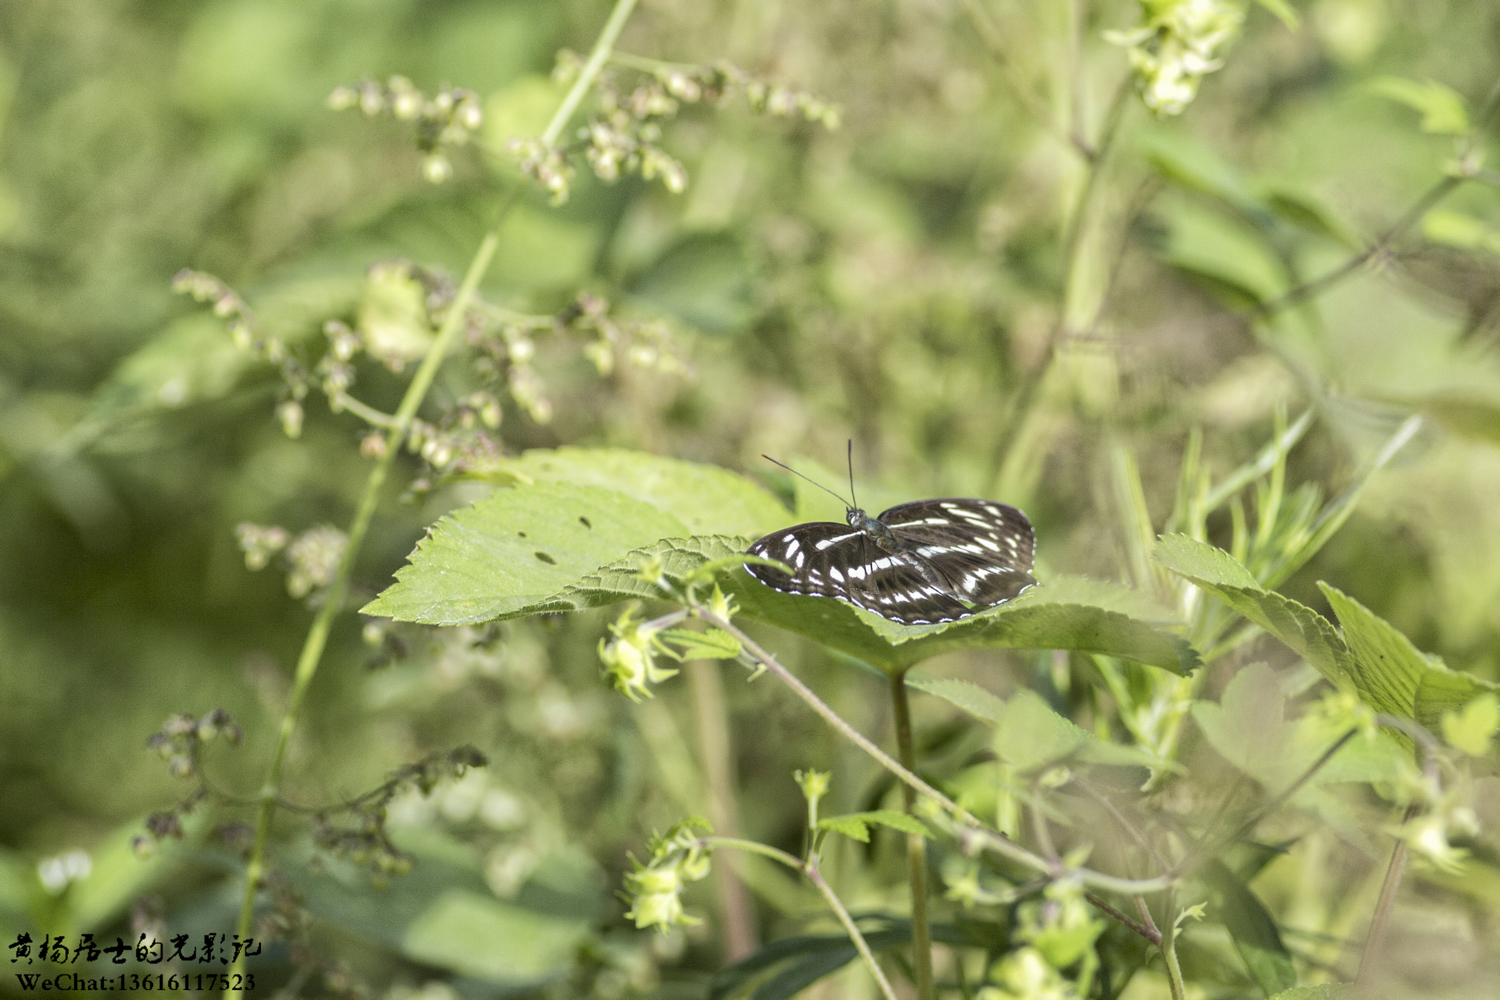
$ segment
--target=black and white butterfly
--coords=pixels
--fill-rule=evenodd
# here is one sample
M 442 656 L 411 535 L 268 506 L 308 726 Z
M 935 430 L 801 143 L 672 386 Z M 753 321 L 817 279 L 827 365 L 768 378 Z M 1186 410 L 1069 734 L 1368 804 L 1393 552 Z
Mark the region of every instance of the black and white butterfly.
M 945 623 L 1012 599 L 1037 582 L 1030 574 L 1034 555 L 1034 535 L 1028 519 L 1019 509 L 1000 503 L 978 499 L 938 498 L 897 505 L 872 518 L 855 505 L 847 504 L 847 524 L 811 521 L 763 536 L 750 547 L 747 554 L 781 562 L 792 569 L 791 574 L 767 565 L 747 563 L 746 570 L 764 585 L 783 593 L 838 598 L 905 625 Z

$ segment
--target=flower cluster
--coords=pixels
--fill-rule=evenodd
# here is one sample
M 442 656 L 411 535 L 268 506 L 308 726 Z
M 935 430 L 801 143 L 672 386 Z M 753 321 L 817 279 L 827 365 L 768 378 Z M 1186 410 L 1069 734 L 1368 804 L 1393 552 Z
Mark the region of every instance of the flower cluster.
M 247 567 L 253 571 L 267 566 L 272 555 L 284 551 L 288 569 L 287 588 L 290 595 L 299 599 L 308 595 L 316 587 L 325 587 L 333 582 L 347 545 L 347 535 L 332 526 L 316 526 L 294 537 L 280 526 L 263 526 L 245 522 L 236 526 L 236 535 L 245 557 Z
M 177 714 L 168 719 L 164 726 L 148 740 L 148 746 L 162 757 L 175 777 L 192 778 L 198 774 L 200 757 L 204 745 L 221 737 L 232 745 L 238 745 L 241 739 L 241 731 L 230 715 L 221 709 L 215 709 L 198 719 L 185 714 Z M 207 789 L 201 786 L 173 809 L 155 812 L 146 819 L 146 833 L 132 839 L 132 848 L 138 857 L 145 858 L 151 855 L 163 839 L 182 839 L 185 835 L 181 817 L 190 813 L 207 794 Z
M 650 861 L 643 865 L 632 857 L 635 870 L 625 875 L 626 896 L 632 907 L 625 916 L 634 920 L 637 928 L 654 926 L 665 933 L 675 926 L 697 924 L 700 920 L 685 915 L 680 896 L 687 883 L 703 879 L 710 871 L 710 850 L 693 831 L 710 829 L 709 823 L 695 816 L 676 824 L 663 836 L 653 837 L 650 846 L 652 854 Z
M 623 86 L 613 73 L 602 73 L 595 84 L 599 100 L 597 113 L 576 134 L 592 173 L 608 184 L 632 172 L 649 181 L 657 179 L 672 193 L 682 193 L 689 179 L 683 165 L 659 146 L 662 123 L 674 117 L 683 104 L 719 104 L 734 92 L 743 93 L 752 110 L 784 117 L 797 115 L 831 129 L 839 127 L 839 108 L 802 90 L 768 82 L 723 61 L 708 65 L 679 65 L 616 55 L 616 64 L 643 72 L 633 86 Z M 520 171 L 548 191 L 555 206 L 566 201 L 575 172 L 567 157 L 573 148 L 552 146 L 537 139 L 516 139 L 507 147 L 518 158 Z M 575 77 L 583 64 L 577 54 L 565 50 L 558 55 L 554 77 L 563 83 Z
M 1195 97 L 1201 78 L 1222 66 L 1221 51 L 1238 31 L 1244 17 L 1242 9 L 1230 0 L 1141 0 L 1142 23 L 1132 31 L 1104 33 L 1107 41 L 1127 47 L 1130 61 L 1143 102 L 1158 116 L 1180 115 Z
M 1054 968 L 1065 968 L 1084 956 L 1107 927 L 1106 921 L 1095 919 L 1085 900 L 1082 883 L 1074 879 L 1061 879 L 1049 883 L 1043 891 L 1041 900 L 1032 900 L 1022 903 L 1017 909 L 1017 937 L 1030 945 Z M 1084 860 L 1080 858 L 1068 858 L 1070 867 L 1075 867 Z
M 370 867 L 377 884 L 390 875 L 404 875 L 410 871 L 414 859 L 391 842 L 386 830 L 388 807 L 395 796 L 412 789 L 426 796 L 441 780 L 462 778 L 470 768 L 487 766 L 488 759 L 474 747 L 466 745 L 447 752 L 438 753 L 393 771 L 382 785 L 334 810 L 321 812 L 313 819 L 314 842 L 335 857 L 347 857 L 357 865 Z M 336 825 L 330 815 L 335 812 L 345 813 L 353 819 L 353 826 Z
M 678 670 L 657 666 L 656 654 L 669 652 L 657 636 L 665 626 L 661 621 L 641 622 L 635 619 L 635 608 L 625 610 L 616 622 L 609 626 L 614 638 L 608 641 L 601 639 L 598 645 L 598 654 L 604 666 L 604 673 L 618 691 L 634 701 L 653 696 L 649 686 L 677 675 Z
M 423 175 L 431 183 L 442 183 L 452 176 L 453 169 L 444 149 L 469 144 L 484 119 L 478 95 L 467 89 L 444 86 L 430 99 L 406 77 L 395 75 L 384 84 L 368 78 L 354 85 L 336 87 L 327 98 L 327 105 L 335 111 L 358 107 L 369 117 L 388 110 L 398 120 L 415 122 L 417 129 L 417 146 L 424 152 Z

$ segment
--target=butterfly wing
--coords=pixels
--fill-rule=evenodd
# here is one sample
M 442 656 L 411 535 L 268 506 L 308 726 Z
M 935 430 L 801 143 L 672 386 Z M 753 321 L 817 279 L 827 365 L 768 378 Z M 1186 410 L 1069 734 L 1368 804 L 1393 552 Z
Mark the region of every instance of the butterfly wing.
M 748 554 L 776 560 L 792 568 L 791 575 L 765 565 L 746 564 L 746 570 L 761 583 L 781 593 L 838 598 L 906 625 L 953 621 L 971 612 L 928 579 L 906 553 L 886 553 L 862 532 L 847 525 L 816 521 L 778 531 L 759 539 L 748 549 Z
M 995 502 L 964 498 L 940 498 L 899 505 L 882 513 L 878 519 L 893 532 L 905 552 L 925 561 L 952 594 L 977 605 L 990 606 L 1009 600 L 1037 582 L 1030 574 L 1034 556 L 1034 535 L 1028 519 L 1019 509 Z

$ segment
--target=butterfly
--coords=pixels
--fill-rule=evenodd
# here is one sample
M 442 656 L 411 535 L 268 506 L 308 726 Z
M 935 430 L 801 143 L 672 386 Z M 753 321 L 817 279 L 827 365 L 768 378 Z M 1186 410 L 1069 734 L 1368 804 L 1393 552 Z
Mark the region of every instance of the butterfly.
M 1014 507 L 982 499 L 938 498 L 896 505 L 871 518 L 855 504 L 846 504 L 846 524 L 810 521 L 760 537 L 749 549 L 747 554 L 786 564 L 791 574 L 767 565 L 747 563 L 746 570 L 761 583 L 781 593 L 837 598 L 907 626 L 951 622 L 985 608 L 1008 601 L 1038 582 L 1030 575 L 1034 556 L 1034 534 L 1026 515 Z

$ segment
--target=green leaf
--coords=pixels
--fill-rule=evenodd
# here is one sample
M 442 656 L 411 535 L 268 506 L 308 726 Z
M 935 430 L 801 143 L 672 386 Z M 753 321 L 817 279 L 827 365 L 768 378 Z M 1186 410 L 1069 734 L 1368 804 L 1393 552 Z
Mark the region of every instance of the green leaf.
M 1212 148 L 1178 128 L 1158 125 L 1143 129 L 1136 141 L 1141 154 L 1163 178 L 1181 187 L 1214 197 L 1241 211 L 1256 212 L 1265 209 L 1262 201 L 1239 169 L 1223 158 Z
M 661 538 L 688 534 L 681 522 L 655 505 L 604 489 L 561 482 L 541 482 L 501 490 L 440 521 L 418 547 L 409 564 L 397 572 L 397 582 L 364 608 L 365 613 L 430 624 L 460 624 L 482 622 L 520 613 L 543 602 L 595 570 Z
M 410 875 L 392 879 L 382 891 L 371 890 L 368 873 L 340 860 L 323 858 L 318 874 L 308 868 L 314 853 L 306 843 L 290 860 L 310 913 L 340 929 L 399 949 L 408 959 L 487 982 L 518 988 L 537 986 L 569 971 L 580 948 L 593 937 L 592 927 L 603 915 L 604 892 L 601 875 L 584 854 L 566 851 L 547 856 L 512 900 L 497 899 L 484 880 L 482 857 L 475 848 L 431 831 L 410 830 L 397 837 L 398 844 L 418 860 Z
M 942 698 L 971 715 L 993 726 L 998 725 L 1003 717 L 1006 705 L 1002 699 L 973 682 L 957 679 L 915 677 L 908 675 L 905 682 L 908 687 Z
M 1470 131 L 1470 125 L 1463 98 L 1449 87 L 1431 80 L 1421 82 L 1393 76 L 1382 76 L 1370 82 L 1367 87 L 1372 93 L 1411 107 L 1422 114 L 1421 128 L 1425 132 L 1436 134 L 1463 135 Z
M 815 828 L 840 833 L 863 843 L 869 842 L 870 838 L 868 826 L 858 815 L 851 814 L 820 819 Z
M 685 629 L 671 629 L 660 634 L 660 640 L 673 646 L 681 659 L 732 659 L 738 656 L 741 650 L 739 639 L 715 627 L 701 632 Z
M 1436 208 L 1427 212 L 1422 219 L 1422 234 L 1431 241 L 1465 249 L 1482 249 L 1494 254 L 1500 254 L 1500 230 L 1478 218 L 1450 209 Z
M 1493 693 L 1486 693 L 1474 698 L 1460 711 L 1448 710 L 1442 714 L 1442 734 L 1447 743 L 1473 756 L 1482 756 L 1487 752 L 1491 740 L 1500 724 L 1500 702 Z
M 1285 696 L 1276 674 L 1264 663 L 1254 663 L 1239 670 L 1224 691 L 1219 704 L 1199 701 L 1190 706 L 1193 717 L 1209 742 L 1220 755 L 1250 776 L 1271 787 L 1276 787 L 1294 777 L 1296 762 L 1290 758 L 1297 726 L 1284 719 Z
M 1328 600 L 1342 628 L 1344 636 L 1352 653 L 1356 671 L 1355 680 L 1363 698 L 1377 710 L 1408 719 L 1415 718 L 1416 693 L 1425 674 L 1432 666 L 1428 659 L 1400 632 L 1356 601 L 1326 583 L 1319 582 L 1318 586 Z
M 1500 685 L 1465 673 L 1456 672 L 1416 649 L 1405 636 L 1353 599 L 1325 583 L 1318 583 L 1342 625 L 1342 632 L 1316 612 L 1277 593 L 1259 589 L 1245 569 L 1228 554 L 1183 535 L 1163 535 L 1153 553 L 1160 564 L 1217 597 L 1293 649 L 1333 682 L 1351 684 L 1367 704 L 1382 712 L 1418 722 L 1437 731 L 1446 712 L 1455 711 L 1484 693 L 1500 693 Z
M 1223 862 L 1216 859 L 1204 866 L 1202 874 L 1211 891 L 1214 909 L 1228 931 L 1251 977 L 1267 996 L 1286 990 L 1295 985 L 1296 976 L 1291 957 L 1284 945 L 1271 915 L 1249 887 Z
M 904 813 L 890 810 L 873 811 L 822 818 L 815 828 L 841 833 L 861 842 L 869 842 L 870 836 L 868 827 L 872 825 L 884 826 L 903 832 L 928 837 L 932 834 L 920 821 Z
M 1196 277 L 1233 301 L 1256 303 L 1275 299 L 1288 289 L 1285 268 L 1253 229 L 1210 207 L 1179 199 L 1170 206 L 1167 218 L 1170 236 L 1158 255 L 1163 262 Z
M 872 824 L 884 826 L 903 832 L 928 837 L 932 836 L 930 832 L 922 822 L 914 817 L 902 812 L 890 810 L 878 810 L 856 814 L 858 817 Z
M 1257 187 L 1268 209 L 1278 217 L 1307 231 L 1328 237 L 1346 248 L 1357 251 L 1363 248 L 1363 242 L 1358 233 L 1339 216 L 1334 208 L 1314 192 L 1280 181 L 1258 182 Z
M 564 447 L 556 449 L 533 449 L 518 457 L 501 459 L 478 468 L 479 477 L 505 484 L 559 481 L 611 490 L 652 505 L 676 519 L 688 529 L 681 534 L 756 537 L 794 522 L 789 511 L 772 495 L 750 479 L 716 466 L 672 459 L 626 449 Z
M 1103 741 L 1056 712 L 1034 691 L 1022 689 L 1008 700 L 992 741 L 997 755 L 1017 772 L 1032 772 L 1061 761 L 1072 760 L 1111 765 L 1159 766 L 1160 762 L 1142 749 Z
M 1227 553 L 1184 535 L 1168 534 L 1160 538 L 1154 551 L 1155 559 L 1168 569 L 1212 594 L 1289 646 L 1331 680 L 1340 683 L 1354 679 L 1353 660 L 1343 639 L 1333 625 L 1311 609 L 1277 593 L 1262 590 L 1248 571 Z

